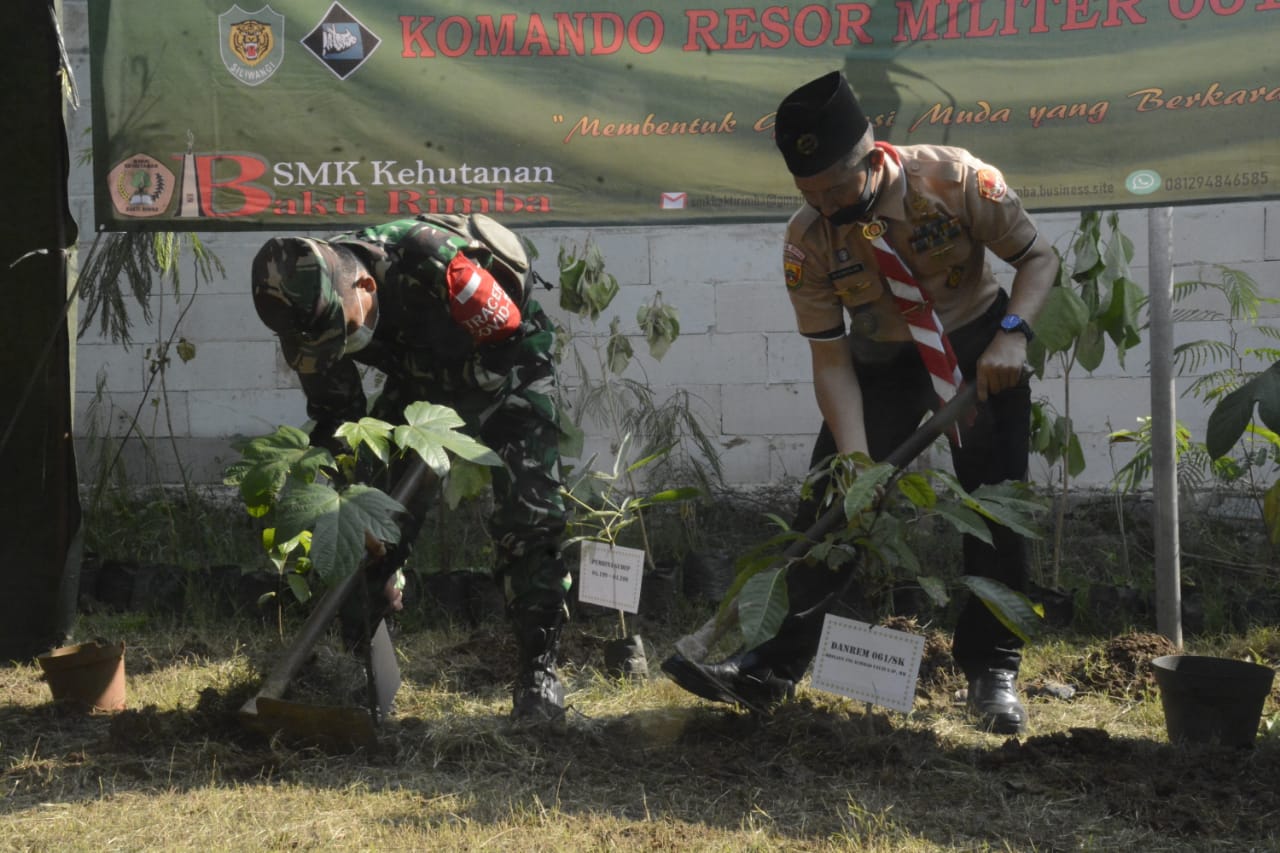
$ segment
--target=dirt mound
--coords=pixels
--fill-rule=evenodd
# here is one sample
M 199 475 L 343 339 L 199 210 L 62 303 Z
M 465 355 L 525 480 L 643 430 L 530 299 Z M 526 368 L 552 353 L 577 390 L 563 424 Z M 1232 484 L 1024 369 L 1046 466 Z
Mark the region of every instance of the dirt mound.
M 1070 673 L 1072 679 L 1084 689 L 1100 692 L 1112 697 L 1123 698 L 1137 692 L 1156 689 L 1149 661 L 1157 657 L 1178 653 L 1172 642 L 1162 635 L 1150 633 L 1131 633 L 1111 638 L 1102 649 L 1086 656 Z
M 949 697 L 959 682 L 960 672 L 951 655 L 951 639 L 947 633 L 937 630 L 924 630 L 913 617 L 892 616 L 881 621 L 883 626 L 891 629 L 923 636 L 925 640 L 920 663 L 917 684 L 917 695 L 926 698 Z

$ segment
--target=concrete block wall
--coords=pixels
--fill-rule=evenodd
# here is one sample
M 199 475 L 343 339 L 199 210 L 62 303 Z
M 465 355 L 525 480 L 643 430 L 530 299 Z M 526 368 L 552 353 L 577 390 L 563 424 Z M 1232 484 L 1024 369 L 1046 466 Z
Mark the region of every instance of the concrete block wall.
M 588 239 L 598 245 L 622 290 L 598 324 L 563 315 L 555 291 L 540 296 L 550 313 L 574 331 L 574 342 L 588 364 L 596 363 L 592 348 L 615 315 L 632 340 L 638 357 L 626 377 L 650 384 L 659 399 L 683 388 L 695 401 L 695 409 L 718 440 L 727 477 L 734 484 L 770 483 L 803 475 L 820 418 L 812 395 L 807 344 L 797 335 L 779 269 L 783 224 L 630 228 L 528 228 L 521 231 L 539 250 L 538 273 L 554 283 L 557 249 L 563 244 L 581 248 Z M 235 457 L 229 443 L 233 435 L 263 435 L 283 423 L 302 425 L 306 418 L 302 397 L 271 336 L 258 322 L 246 290 L 249 260 L 268 234 L 220 233 L 199 235 L 226 266 L 226 276 L 196 288 L 190 270 L 183 269 L 183 291 L 153 299 L 151 324 L 134 311 L 133 345 L 125 348 L 99 333 L 95 324 L 80 338 L 77 354 L 77 423 L 83 480 L 94 475 L 94 434 L 123 435 L 136 414 L 145 440 L 131 439 L 126 455 L 130 476 L 177 480 L 177 459 L 194 482 L 220 482 L 223 467 Z M 1091 376 L 1076 367 L 1067 381 L 1054 363 L 1034 391 L 1061 413 L 1068 402 L 1089 466 L 1078 484 L 1103 487 L 1127 457 L 1127 448 L 1110 449 L 1106 436 L 1115 429 L 1132 428 L 1151 410 L 1146 343 L 1119 362 L 1111 355 Z M 1175 281 L 1216 277 L 1215 263 L 1242 269 L 1270 295 L 1280 295 L 1280 201 L 1175 208 Z M 88 145 L 89 86 L 86 0 L 64 0 L 65 31 L 82 105 L 68 117 L 73 163 Z M 679 311 L 682 335 L 662 362 L 651 360 L 638 333 L 635 309 L 658 293 Z M 90 170 L 79 166 L 72 175 L 71 196 L 85 251 L 94 237 Z M 1145 211 L 1124 211 L 1120 223 L 1136 247 L 1131 278 L 1147 289 L 1148 237 Z M 173 334 L 193 344 L 196 356 L 185 363 L 172 350 L 163 374 L 163 393 L 153 369 L 158 346 Z M 1060 213 L 1037 217 L 1043 232 L 1065 252 L 1079 215 Z M 1174 342 L 1229 338 L 1226 323 L 1178 322 Z M 1191 399 L 1178 398 L 1178 417 L 1201 439 L 1208 414 Z M 608 460 L 614 437 L 595 428 L 587 449 Z M 1222 309 L 1219 301 L 1201 294 L 1180 306 Z M 1032 478 L 1043 482 L 1055 475 L 1039 460 L 1033 460 Z M 581 379 L 568 361 L 561 380 L 571 389 Z M 1280 305 L 1266 307 L 1265 319 L 1280 326 Z M 1257 333 L 1242 328 L 1241 342 L 1259 342 Z M 1179 391 L 1189 387 L 1194 375 L 1178 379 Z M 1011 277 L 1008 268 L 997 271 L 1005 282 Z M 924 464 L 943 464 L 931 454 Z

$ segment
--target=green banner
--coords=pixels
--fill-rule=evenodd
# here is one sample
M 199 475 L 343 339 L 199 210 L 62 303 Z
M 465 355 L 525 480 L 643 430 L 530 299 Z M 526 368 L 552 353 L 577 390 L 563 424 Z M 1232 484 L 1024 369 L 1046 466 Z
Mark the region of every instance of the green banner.
M 96 214 L 99 228 L 175 230 L 334 228 L 432 211 L 487 212 L 515 225 L 650 224 L 783 220 L 801 203 L 771 139 L 774 107 L 789 90 L 833 68 L 844 68 L 881 138 L 897 144 L 932 143 L 962 146 L 998 167 L 1032 210 L 1164 205 L 1280 196 L 1279 0 L 912 0 L 702 7 L 659 0 L 587 4 L 474 0 L 278 0 L 251 10 L 226 0 L 90 0 Z

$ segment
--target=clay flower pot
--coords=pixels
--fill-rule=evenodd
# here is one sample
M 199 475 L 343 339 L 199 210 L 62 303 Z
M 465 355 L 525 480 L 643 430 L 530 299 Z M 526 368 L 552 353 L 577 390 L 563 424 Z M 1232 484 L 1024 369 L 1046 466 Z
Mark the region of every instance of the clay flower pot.
M 41 655 L 37 659 L 55 701 L 80 710 L 113 712 L 124 709 L 126 704 L 126 692 L 123 642 L 112 644 L 96 642 L 62 647 Z

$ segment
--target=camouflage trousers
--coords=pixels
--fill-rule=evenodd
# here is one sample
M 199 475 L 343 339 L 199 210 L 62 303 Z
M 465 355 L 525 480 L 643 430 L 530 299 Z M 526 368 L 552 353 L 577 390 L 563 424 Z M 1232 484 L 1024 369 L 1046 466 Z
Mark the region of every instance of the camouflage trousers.
M 463 373 L 446 368 L 422 372 L 411 377 L 389 377 L 370 414 L 392 423 L 403 422 L 404 409 L 413 402 L 424 401 L 453 408 L 465 422 L 464 432 L 485 444 L 500 457 L 506 466 L 491 468 L 494 507 L 487 526 L 496 548 L 493 574 L 503 588 L 508 611 L 563 609 L 571 581 L 561 550 L 567 515 L 561 491 L 560 434 L 555 398 L 555 374 L 552 325 L 535 302 L 530 304 L 521 334 Z M 435 487 L 422 489 L 409 503 L 410 519 L 402 528 L 402 545 L 387 563 L 403 564 L 431 504 Z

